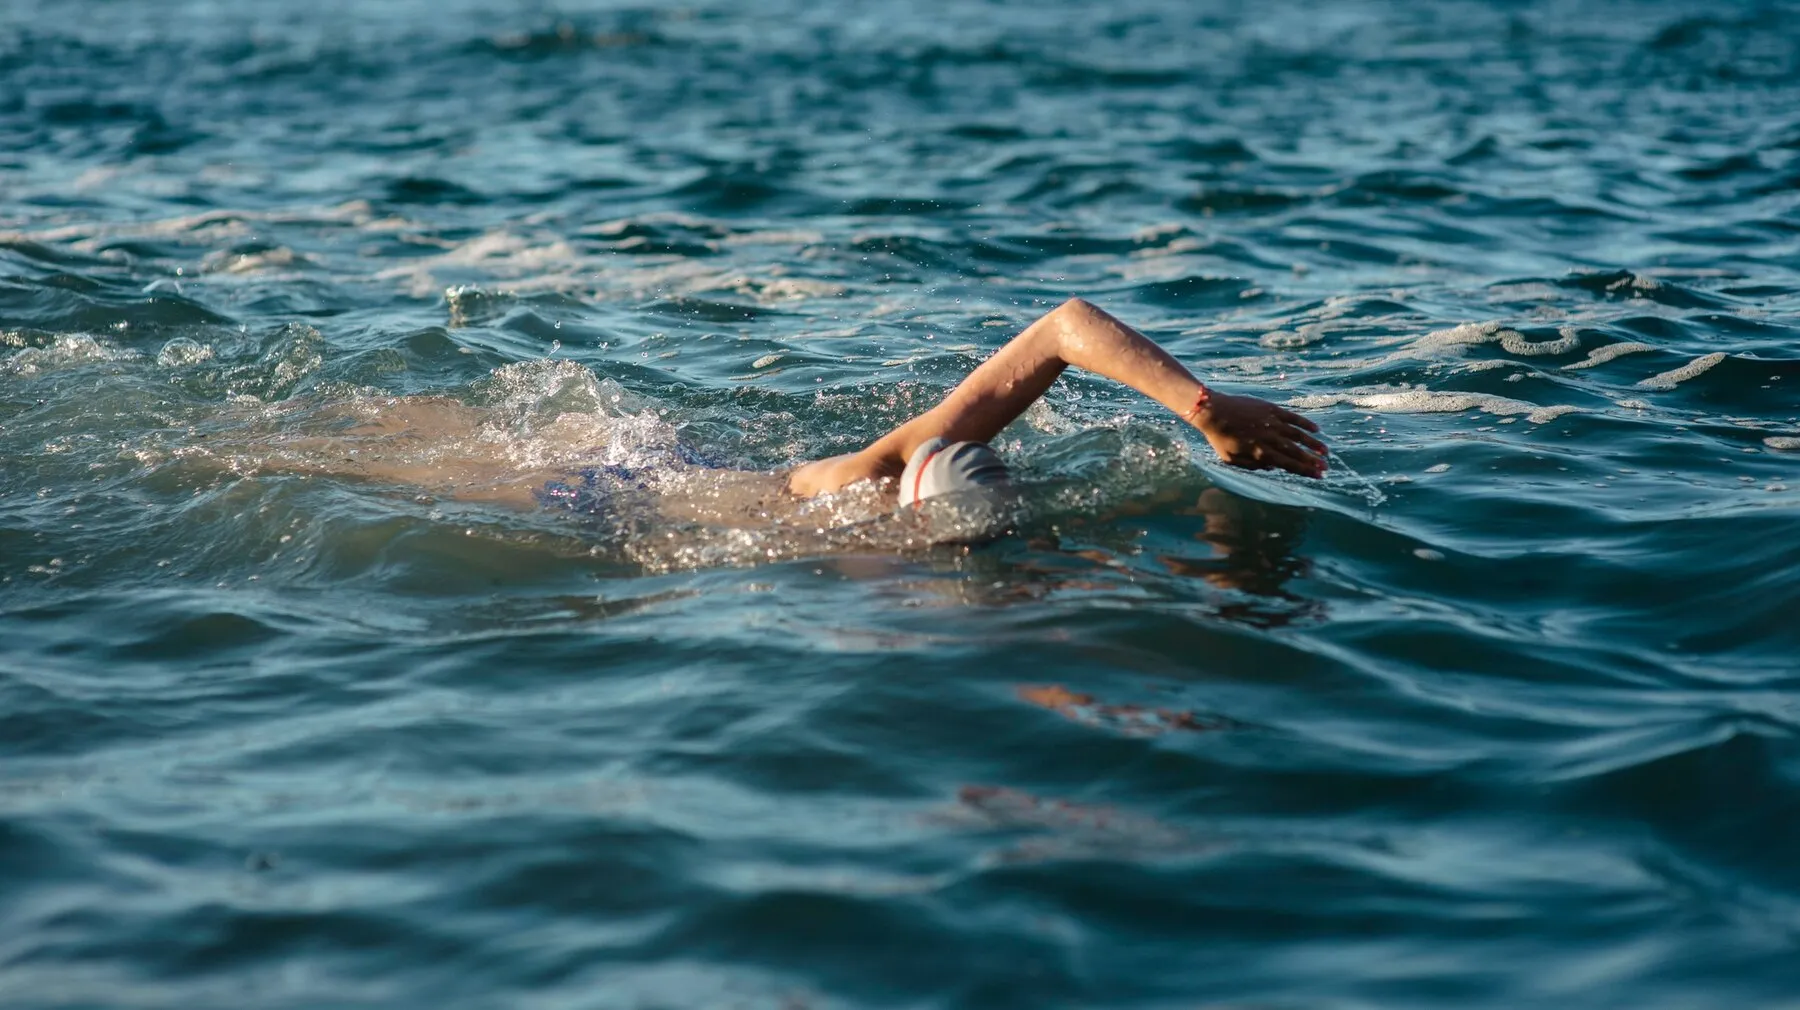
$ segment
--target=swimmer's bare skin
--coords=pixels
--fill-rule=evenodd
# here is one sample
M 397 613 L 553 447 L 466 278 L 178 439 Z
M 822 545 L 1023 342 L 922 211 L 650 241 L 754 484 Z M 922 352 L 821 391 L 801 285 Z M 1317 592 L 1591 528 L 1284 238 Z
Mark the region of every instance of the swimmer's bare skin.
M 937 406 L 894 429 L 863 450 L 802 465 L 789 474 L 788 491 L 803 497 L 834 491 L 860 481 L 898 477 L 916 447 L 932 438 L 987 442 L 1045 393 L 1066 367 L 1073 365 L 1125 384 L 1160 403 L 1197 428 L 1224 462 L 1251 469 L 1277 468 L 1313 478 L 1324 474 L 1326 447 L 1315 436 L 1317 425 L 1298 414 L 1258 398 L 1211 392 L 1203 407 L 1193 410 L 1204 386 L 1183 366 L 1151 340 L 1084 299 L 1071 299 L 1036 321 L 975 370 Z

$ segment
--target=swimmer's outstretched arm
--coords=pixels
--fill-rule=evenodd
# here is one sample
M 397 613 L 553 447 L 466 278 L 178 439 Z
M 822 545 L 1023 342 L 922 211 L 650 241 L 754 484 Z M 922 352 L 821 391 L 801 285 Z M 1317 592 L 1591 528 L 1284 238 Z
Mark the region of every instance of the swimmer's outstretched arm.
M 1066 302 L 1035 322 L 972 372 L 936 407 L 904 423 L 862 451 L 802 465 L 790 474 L 789 491 L 804 496 L 833 491 L 861 480 L 900 475 L 916 446 L 937 436 L 953 441 L 989 441 L 1040 397 L 1066 368 L 1072 365 L 1123 383 L 1164 405 L 1199 430 L 1224 462 L 1253 469 L 1278 468 L 1314 478 L 1324 472 L 1325 445 L 1313 436 L 1318 426 L 1302 416 L 1265 400 L 1210 391 L 1154 341 L 1079 297 Z

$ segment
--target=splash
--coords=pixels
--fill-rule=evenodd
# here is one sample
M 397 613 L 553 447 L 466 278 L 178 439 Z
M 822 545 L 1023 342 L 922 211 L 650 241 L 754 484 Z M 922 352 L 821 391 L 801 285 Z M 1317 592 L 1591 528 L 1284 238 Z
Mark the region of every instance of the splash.
M 215 353 L 215 348 L 187 337 L 178 337 L 167 342 L 159 352 L 157 358 L 158 365 L 167 368 L 180 368 L 193 366 L 212 359 Z
M 29 346 L 0 362 L 0 373 L 24 377 L 35 377 L 47 372 L 63 370 L 93 363 L 130 360 L 140 357 L 138 353 L 126 348 L 121 348 L 84 333 L 58 335 L 46 346 Z
M 635 467 L 655 466 L 676 457 L 680 445 L 675 426 L 660 415 L 654 402 L 631 393 L 613 379 L 603 379 L 578 362 L 555 359 L 516 363 L 495 369 L 480 396 L 492 410 L 491 418 L 480 426 L 477 438 L 500 448 L 507 459 L 522 468 L 536 469 L 578 462 Z

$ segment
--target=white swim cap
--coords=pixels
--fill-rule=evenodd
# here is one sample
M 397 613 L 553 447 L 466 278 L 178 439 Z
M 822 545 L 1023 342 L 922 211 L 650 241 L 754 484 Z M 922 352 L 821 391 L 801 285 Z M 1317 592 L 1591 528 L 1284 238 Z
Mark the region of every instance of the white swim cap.
M 921 444 L 912 455 L 901 477 L 900 502 L 902 506 L 916 506 L 919 502 L 940 495 L 983 489 L 1004 489 L 1010 484 L 1006 467 L 992 449 L 983 443 L 966 441 L 951 443 L 940 437 Z

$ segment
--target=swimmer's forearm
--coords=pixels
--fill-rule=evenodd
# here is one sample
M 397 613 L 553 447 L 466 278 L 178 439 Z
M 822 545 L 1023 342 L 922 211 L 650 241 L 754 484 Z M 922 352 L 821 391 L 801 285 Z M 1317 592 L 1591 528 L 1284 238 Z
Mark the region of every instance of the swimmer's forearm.
M 1316 478 L 1325 472 L 1326 445 L 1316 438 L 1317 424 L 1291 411 L 1255 397 L 1210 392 L 1183 366 L 1153 341 L 1096 307 L 1077 298 L 1057 311 L 1066 318 L 1057 330 L 1061 334 L 1060 357 L 1066 362 L 1123 383 L 1159 402 L 1199 430 L 1222 460 L 1233 465 L 1254 469 L 1277 468 Z

